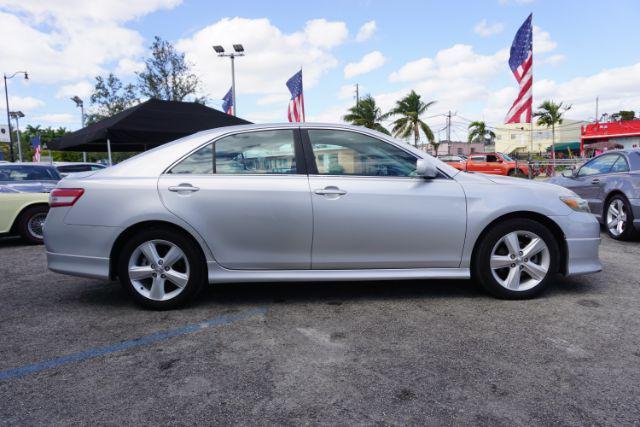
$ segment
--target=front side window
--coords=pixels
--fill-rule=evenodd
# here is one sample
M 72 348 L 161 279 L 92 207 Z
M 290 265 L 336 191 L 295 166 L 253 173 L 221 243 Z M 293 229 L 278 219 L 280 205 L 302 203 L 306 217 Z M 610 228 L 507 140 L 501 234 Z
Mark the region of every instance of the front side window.
M 605 155 L 594 159 L 590 161 L 580 168 L 577 176 L 587 176 L 599 174 L 609 173 L 613 165 L 619 157 L 618 155 Z
M 318 170 L 319 175 L 391 176 L 405 177 L 415 176 L 416 168 L 416 158 L 403 150 L 388 143 L 372 137 L 354 132 L 333 130 L 307 130 Z
M 473 156 L 469 159 L 473 162 L 486 162 L 486 157 L 484 156 Z
M 177 174 L 296 174 L 297 170 L 293 134 L 293 130 L 274 130 L 268 131 L 248 132 L 224 137 L 202 148 L 189 156 L 173 168 L 170 173 Z

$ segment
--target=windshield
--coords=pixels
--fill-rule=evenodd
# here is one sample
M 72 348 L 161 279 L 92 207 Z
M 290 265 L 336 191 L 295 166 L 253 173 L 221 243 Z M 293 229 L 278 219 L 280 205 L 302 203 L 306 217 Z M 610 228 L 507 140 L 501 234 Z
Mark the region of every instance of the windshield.
M 43 181 L 52 180 L 56 181 L 61 179 L 61 178 L 57 171 L 52 167 L 48 167 L 24 165 L 0 165 L 0 181 L 22 182 L 29 181 Z
M 510 162 L 514 160 L 512 159 L 507 155 L 503 153 L 497 153 L 503 157 L 503 160 Z

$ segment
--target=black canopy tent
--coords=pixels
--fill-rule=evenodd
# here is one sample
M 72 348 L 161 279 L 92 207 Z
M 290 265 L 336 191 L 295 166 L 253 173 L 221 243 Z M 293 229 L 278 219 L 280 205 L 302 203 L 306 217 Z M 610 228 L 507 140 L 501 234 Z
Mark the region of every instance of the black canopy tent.
M 213 128 L 252 123 L 198 103 L 159 100 L 151 99 L 123 111 L 113 116 L 56 139 L 47 144 L 49 149 L 64 151 L 109 152 L 143 151 L 200 131 Z

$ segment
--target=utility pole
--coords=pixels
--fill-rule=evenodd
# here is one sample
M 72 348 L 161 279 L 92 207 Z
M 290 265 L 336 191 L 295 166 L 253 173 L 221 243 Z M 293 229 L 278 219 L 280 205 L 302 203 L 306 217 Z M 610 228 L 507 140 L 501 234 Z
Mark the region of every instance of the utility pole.
M 360 105 L 359 104 L 360 97 L 359 96 L 359 85 L 357 82 L 355 85 L 356 102 L 356 106 Z
M 447 154 L 451 156 L 451 112 L 449 109 L 447 117 Z

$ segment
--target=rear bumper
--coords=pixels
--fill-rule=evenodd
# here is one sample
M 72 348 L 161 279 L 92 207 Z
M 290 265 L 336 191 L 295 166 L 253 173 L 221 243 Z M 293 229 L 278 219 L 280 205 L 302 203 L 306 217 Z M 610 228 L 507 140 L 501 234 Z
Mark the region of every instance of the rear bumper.
M 71 275 L 105 280 L 109 280 L 109 270 L 110 262 L 108 258 L 62 254 L 50 252 L 46 252 L 48 268 L 52 271 L 59 273 Z

